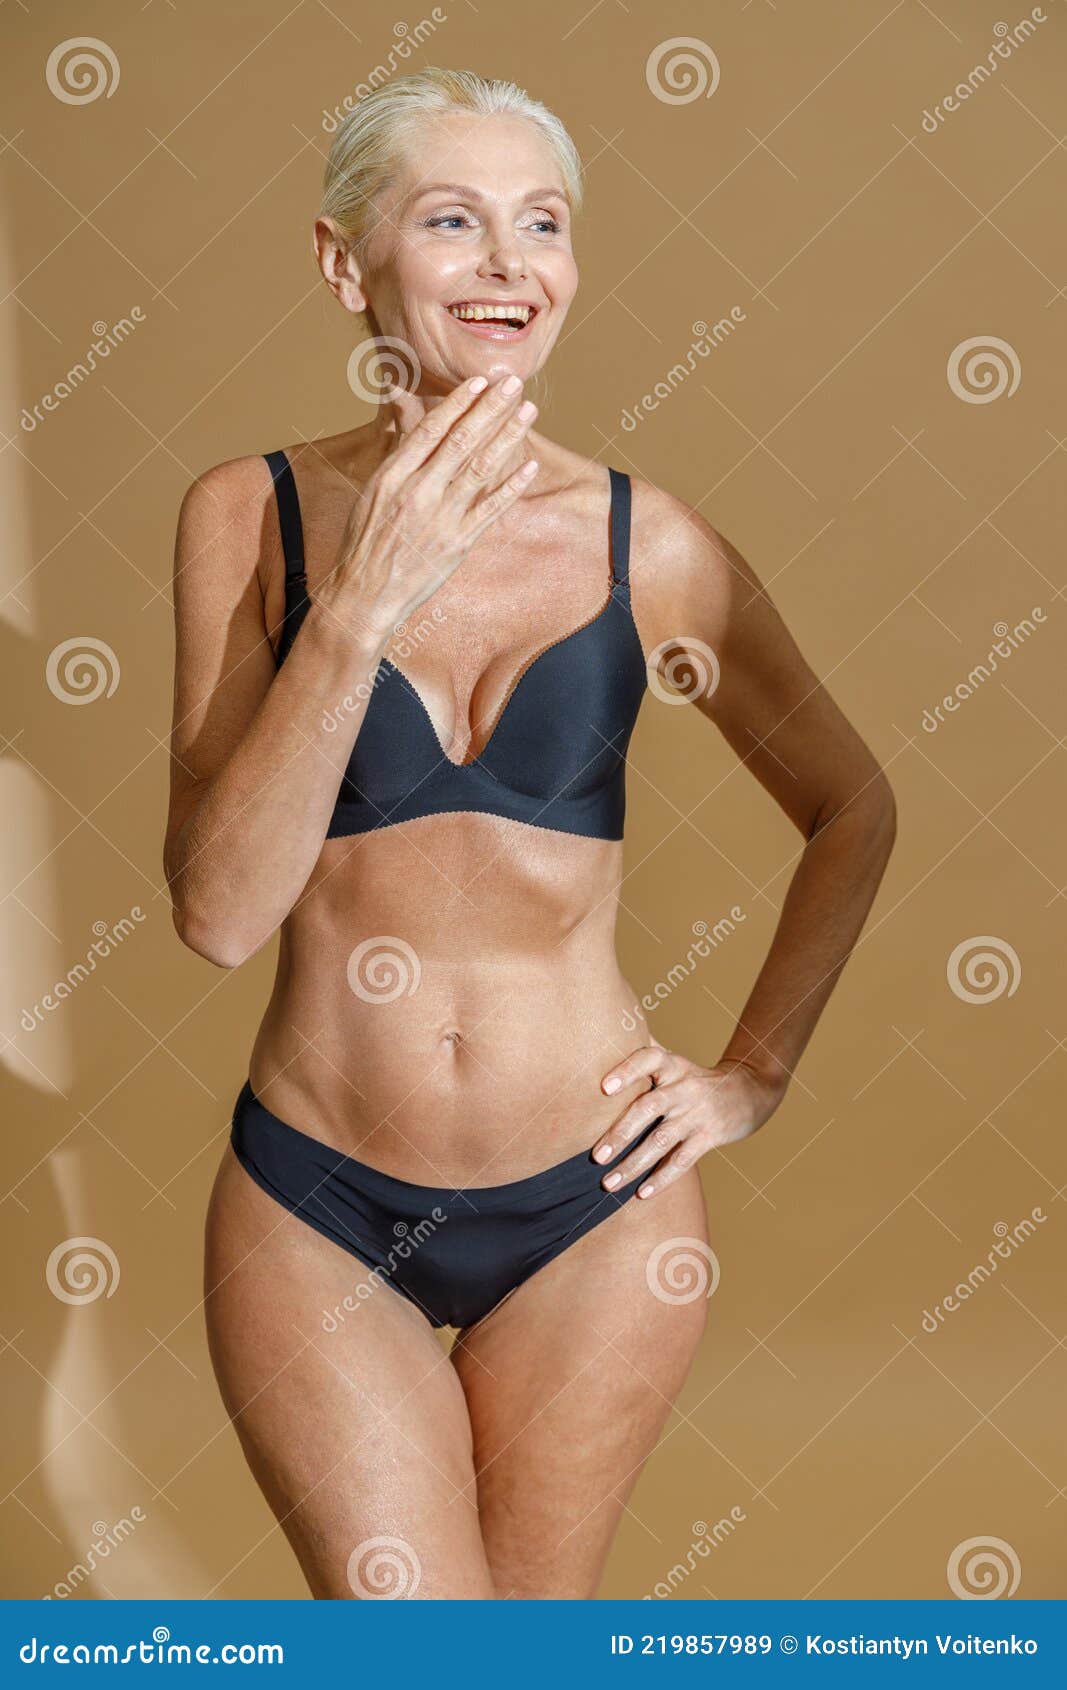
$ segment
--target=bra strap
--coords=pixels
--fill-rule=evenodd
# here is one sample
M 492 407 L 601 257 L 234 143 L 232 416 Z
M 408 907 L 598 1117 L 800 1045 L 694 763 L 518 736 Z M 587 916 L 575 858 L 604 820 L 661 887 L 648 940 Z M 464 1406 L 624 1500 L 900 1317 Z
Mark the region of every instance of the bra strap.
M 298 494 L 291 466 L 285 452 L 279 449 L 264 455 L 272 476 L 275 491 L 285 564 L 285 615 L 278 653 L 279 664 L 287 653 L 308 606 L 304 560 L 303 528 Z
M 629 475 L 610 466 L 609 473 L 611 485 L 611 526 L 610 533 L 613 582 L 628 592 L 631 503 L 631 484 Z

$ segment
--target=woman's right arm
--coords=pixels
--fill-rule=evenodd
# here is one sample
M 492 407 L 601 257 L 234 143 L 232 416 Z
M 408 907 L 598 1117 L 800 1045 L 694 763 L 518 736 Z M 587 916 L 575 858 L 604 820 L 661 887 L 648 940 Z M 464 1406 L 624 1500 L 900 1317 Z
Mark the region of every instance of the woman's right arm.
M 465 383 L 398 437 L 400 442 L 371 478 L 350 519 L 337 566 L 317 590 L 282 666 L 278 669 L 266 631 L 260 565 L 273 528 L 272 487 L 262 459 L 234 460 L 200 476 L 182 500 L 175 555 L 176 652 L 170 806 L 164 855 L 177 929 L 185 944 L 221 967 L 235 966 L 264 945 L 295 905 L 317 862 L 347 763 L 364 717 L 376 669 L 393 629 L 448 578 L 480 535 L 531 482 L 522 472 L 500 481 L 499 466 L 522 440 L 533 418 L 517 419 L 521 391 L 505 397 L 498 383 L 477 397 Z

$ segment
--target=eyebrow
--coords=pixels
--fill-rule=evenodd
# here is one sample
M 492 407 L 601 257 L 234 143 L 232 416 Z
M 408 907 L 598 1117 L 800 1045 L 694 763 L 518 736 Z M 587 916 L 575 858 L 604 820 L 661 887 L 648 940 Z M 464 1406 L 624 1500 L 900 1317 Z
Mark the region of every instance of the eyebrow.
M 437 191 L 446 191 L 460 197 L 479 199 L 483 197 L 479 191 L 468 185 L 451 182 L 436 182 L 419 185 L 412 197 L 417 198 L 426 193 Z M 548 186 L 532 190 L 523 196 L 524 202 L 554 197 L 568 203 L 568 197 L 562 188 Z

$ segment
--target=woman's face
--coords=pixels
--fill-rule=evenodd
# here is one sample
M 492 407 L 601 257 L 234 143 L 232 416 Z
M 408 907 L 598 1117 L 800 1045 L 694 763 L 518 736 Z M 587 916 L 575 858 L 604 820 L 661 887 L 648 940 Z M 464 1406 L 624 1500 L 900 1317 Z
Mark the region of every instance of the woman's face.
M 391 187 L 376 203 L 382 220 L 368 246 L 355 299 L 362 294 L 374 334 L 401 340 L 414 351 L 421 373 L 418 392 L 443 394 L 478 373 L 492 380 L 514 372 L 525 381 L 543 365 L 559 333 L 577 286 L 568 201 L 553 151 L 533 122 L 508 115 L 449 114 L 420 124 L 418 140 Z M 518 319 L 476 318 L 476 305 L 515 308 Z

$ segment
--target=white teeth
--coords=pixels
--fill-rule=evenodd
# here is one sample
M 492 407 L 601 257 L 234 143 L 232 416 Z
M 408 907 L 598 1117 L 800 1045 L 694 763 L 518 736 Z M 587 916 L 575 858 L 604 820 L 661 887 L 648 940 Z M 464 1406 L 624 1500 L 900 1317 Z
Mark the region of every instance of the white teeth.
M 524 325 L 528 323 L 533 313 L 528 306 L 518 305 L 514 306 L 498 305 L 491 306 L 463 303 L 448 307 L 450 314 L 463 321 L 504 320 L 510 319 L 519 321 Z

